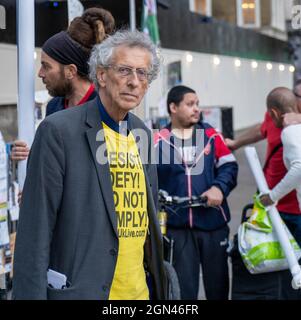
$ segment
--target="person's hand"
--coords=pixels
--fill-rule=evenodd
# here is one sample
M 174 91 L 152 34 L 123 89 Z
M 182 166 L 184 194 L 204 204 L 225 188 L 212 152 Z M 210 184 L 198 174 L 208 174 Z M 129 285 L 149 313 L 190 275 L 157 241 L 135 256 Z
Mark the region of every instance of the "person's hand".
M 222 203 L 224 197 L 222 192 L 218 187 L 214 186 L 212 186 L 212 187 L 201 195 L 203 197 L 207 197 L 208 200 L 207 203 L 208 206 L 220 206 Z
M 11 153 L 11 159 L 17 161 L 26 160 L 29 154 L 29 149 L 25 141 L 16 140 L 13 144 L 13 147 Z
M 283 115 L 283 126 L 285 127 L 290 125 L 299 124 L 301 123 L 301 114 L 295 113 L 287 113 Z
M 225 137 L 225 142 L 228 148 L 233 151 L 236 150 L 237 146 L 236 145 L 236 141 L 232 139 L 226 138 Z
M 261 204 L 265 206 L 266 207 L 267 207 L 274 204 L 274 203 L 271 199 L 269 195 L 270 194 L 265 194 L 261 196 L 260 195 L 260 200 Z

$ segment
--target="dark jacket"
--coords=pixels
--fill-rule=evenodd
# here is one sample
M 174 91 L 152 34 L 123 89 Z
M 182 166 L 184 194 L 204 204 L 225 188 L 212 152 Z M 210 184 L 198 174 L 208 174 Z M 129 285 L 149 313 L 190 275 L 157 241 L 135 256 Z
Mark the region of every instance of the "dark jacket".
M 29 157 L 27 175 L 23 192 L 15 251 L 13 289 L 13 299 L 108 299 L 113 278 L 118 254 L 117 220 L 113 198 L 109 164 L 99 164 L 96 159 L 97 151 L 104 146 L 104 140 L 100 141 L 98 133 L 102 129 L 100 114 L 95 100 L 83 104 L 80 108 L 73 108 L 48 116 L 38 128 Z M 155 166 L 147 164 L 144 167 L 147 191 L 149 223 L 149 234 L 145 246 L 145 264 L 153 278 L 154 299 L 164 299 L 163 287 L 164 277 L 162 251 L 162 239 L 156 216 L 156 207 L 154 201 L 157 191 L 157 178 Z M 47 287 L 46 272 L 50 268 L 66 275 L 70 286 L 62 291 Z M 129 114 L 129 129 L 140 128 L 146 131 L 149 142 L 148 155 L 152 148 L 150 132 L 136 116 Z
M 65 109 L 64 105 L 65 103 L 65 98 L 63 97 L 53 97 L 48 103 L 46 107 L 46 117 L 58 111 L 61 111 Z M 90 96 L 89 96 L 87 101 L 90 101 L 96 98 L 97 96 L 97 92 L 95 91 L 94 90 Z
M 163 189 L 173 196 L 185 197 L 194 195 L 197 196 L 208 190 L 213 186 L 217 186 L 223 192 L 224 200 L 220 208 L 206 208 L 200 207 L 192 209 L 187 208 L 181 209 L 175 214 L 173 210 L 168 210 L 168 216 L 167 225 L 174 227 L 187 227 L 210 231 L 220 228 L 229 222 L 230 218 L 230 213 L 226 198 L 237 183 L 238 166 L 234 157 L 230 151 L 226 146 L 222 138 L 209 124 L 201 122 L 196 127 L 194 133 L 194 143 L 196 146 L 194 159 L 197 160 L 189 164 L 185 164 L 180 155 L 180 151 L 177 145 L 175 145 L 170 125 L 165 128 L 155 135 L 156 151 L 159 157 L 158 172 L 158 177 L 159 189 Z

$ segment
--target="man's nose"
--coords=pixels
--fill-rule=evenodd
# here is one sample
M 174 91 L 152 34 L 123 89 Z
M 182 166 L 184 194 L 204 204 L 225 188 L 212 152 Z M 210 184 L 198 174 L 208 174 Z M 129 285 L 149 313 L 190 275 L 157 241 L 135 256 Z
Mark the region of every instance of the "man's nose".
M 40 68 L 38 73 L 38 77 L 43 78 L 44 76 L 42 69 L 43 68 Z
M 134 86 L 138 86 L 140 84 L 140 80 L 139 79 L 136 71 L 134 69 L 128 77 L 128 84 L 130 84 Z

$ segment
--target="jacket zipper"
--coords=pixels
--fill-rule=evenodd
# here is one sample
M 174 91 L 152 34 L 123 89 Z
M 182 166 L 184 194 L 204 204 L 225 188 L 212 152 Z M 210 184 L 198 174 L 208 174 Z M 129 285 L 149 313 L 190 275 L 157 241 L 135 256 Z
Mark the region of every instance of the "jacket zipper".
M 191 171 L 186 163 L 183 158 L 181 154 L 174 144 L 171 143 L 166 139 L 160 135 L 160 136 L 162 139 L 163 140 L 175 149 L 180 155 L 183 162 L 185 166 L 185 172 L 187 177 L 188 189 L 188 195 L 191 199 L 192 195 L 192 190 Z M 201 158 L 205 153 L 206 148 L 210 146 L 210 144 L 211 140 L 215 139 L 215 137 L 219 134 L 214 134 L 214 135 L 210 137 L 204 149 L 196 159 L 194 162 L 195 165 Z M 191 207 L 189 209 L 189 225 L 191 229 L 193 226 L 193 211 Z
M 192 189 L 191 174 L 189 169 L 187 165 L 185 164 L 186 173 L 188 186 L 188 195 L 190 199 L 192 196 Z M 189 209 L 189 224 L 190 228 L 193 228 L 193 212 L 191 206 Z

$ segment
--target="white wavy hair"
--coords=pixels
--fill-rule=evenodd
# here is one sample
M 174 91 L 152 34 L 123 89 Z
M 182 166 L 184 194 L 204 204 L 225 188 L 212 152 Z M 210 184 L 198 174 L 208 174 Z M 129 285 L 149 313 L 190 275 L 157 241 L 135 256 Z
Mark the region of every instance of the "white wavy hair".
M 97 68 L 100 66 L 109 66 L 112 62 L 112 57 L 116 48 L 123 46 L 131 48 L 136 47 L 144 49 L 148 51 L 151 55 L 151 65 L 149 71 L 151 75 L 149 82 L 150 83 L 157 78 L 160 69 L 161 63 L 160 53 L 158 47 L 153 44 L 148 35 L 145 34 L 137 30 L 133 31 L 127 30 L 120 30 L 115 33 L 107 38 L 101 43 L 94 46 L 89 60 L 89 67 L 90 69 L 89 76 L 92 82 L 93 82 L 97 89 L 99 89 L 99 86 L 97 78 Z

